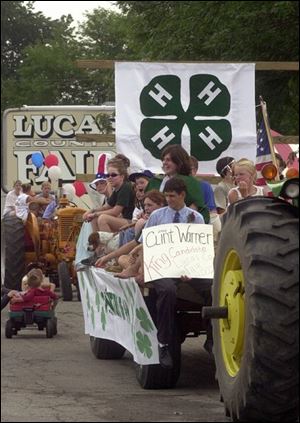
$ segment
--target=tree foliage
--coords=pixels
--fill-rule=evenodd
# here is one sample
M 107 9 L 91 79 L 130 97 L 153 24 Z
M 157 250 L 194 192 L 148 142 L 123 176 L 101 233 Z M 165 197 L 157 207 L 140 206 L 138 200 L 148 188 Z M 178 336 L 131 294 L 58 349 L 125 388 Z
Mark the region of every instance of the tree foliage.
M 59 21 L 55 20 L 53 21 L 47 18 L 40 12 L 33 13 L 33 2 L 16 1 L 1 1 L 1 73 L 4 78 L 13 76 L 23 60 L 24 56 L 24 49 L 28 46 L 35 44 L 36 42 L 45 43 L 48 39 L 52 37 L 54 29 L 59 26 Z
M 298 61 L 299 41 L 298 29 L 299 3 L 292 1 L 203 1 L 199 2 L 189 1 L 116 1 L 119 6 L 128 19 L 128 43 L 131 48 L 135 47 L 136 57 L 143 60 L 210 61 L 252 62 L 263 61 Z M 256 97 L 263 96 L 268 106 L 272 126 L 284 133 L 298 133 L 298 74 L 294 72 L 268 72 L 256 72 Z
M 32 11 L 32 2 L 26 5 L 21 2 L 5 2 L 12 3 L 7 15 L 7 21 L 3 23 L 2 32 L 7 32 L 6 39 L 9 39 L 10 15 L 14 15 L 15 27 L 16 32 L 23 32 L 22 23 L 23 17 L 28 16 L 33 19 L 37 18 L 48 23 L 47 31 L 41 31 L 41 36 L 31 37 L 24 36 L 24 43 L 19 50 L 17 42 L 10 50 L 15 51 L 17 59 L 11 62 L 3 57 L 2 65 L 12 70 L 2 75 L 1 86 L 1 110 L 10 107 L 19 107 L 25 104 L 31 105 L 62 104 L 101 104 L 106 101 L 114 99 L 113 71 L 97 70 L 90 71 L 77 68 L 75 63 L 78 58 L 108 58 L 125 57 L 126 47 L 124 41 L 125 33 L 124 16 L 113 12 L 109 12 L 101 8 L 88 15 L 86 24 L 81 27 L 77 34 L 71 27 L 72 19 L 70 15 L 64 16 L 59 20 L 52 21 L 45 18 L 39 13 L 35 14 Z M 12 46 L 12 42 L 8 41 L 5 43 Z
M 80 26 L 78 37 L 81 47 L 81 55 L 77 58 L 86 59 L 119 60 L 130 59 L 132 52 L 128 47 L 127 40 L 128 29 L 126 16 L 122 14 L 107 10 L 100 7 L 92 12 L 86 14 L 86 21 Z M 90 93 L 91 91 L 90 102 L 96 104 L 100 104 L 106 101 L 114 100 L 114 71 L 107 69 L 100 69 L 87 72 L 90 83 Z
M 166 60 L 224 60 L 229 61 L 298 60 L 298 2 L 288 1 L 203 1 L 199 2 L 189 1 L 117 1 L 120 7 L 127 16 L 135 25 L 130 25 L 131 42 L 137 42 L 140 49 L 139 54 L 152 60 L 162 59 Z
M 1 18 L 2 96 L 1 109 L 26 104 L 98 104 L 114 99 L 114 81 L 113 72 L 109 70 L 79 70 L 75 64 L 76 59 L 148 60 L 155 61 L 227 61 L 231 62 L 284 61 L 298 61 L 298 27 L 299 3 L 292 1 L 127 1 L 116 1 L 121 13 L 98 8 L 86 15 L 86 20 L 75 34 L 71 26 L 72 20 L 70 15 L 52 21 L 39 13 L 33 13 L 33 2 L 9 1 L 1 3 Z M 256 96 L 262 95 L 267 103 L 272 127 L 285 134 L 298 134 L 298 72 L 271 72 L 256 72 Z

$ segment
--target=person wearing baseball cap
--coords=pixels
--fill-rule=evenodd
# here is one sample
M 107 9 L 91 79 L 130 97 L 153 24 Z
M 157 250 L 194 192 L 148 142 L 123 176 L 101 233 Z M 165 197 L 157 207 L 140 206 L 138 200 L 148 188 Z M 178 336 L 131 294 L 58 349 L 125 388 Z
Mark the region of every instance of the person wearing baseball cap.
M 98 162 L 98 168 L 97 173 L 94 180 L 90 183 L 89 182 L 89 186 L 93 191 L 89 194 L 92 196 L 93 200 L 97 205 L 97 207 L 86 212 L 83 216 L 83 220 L 89 219 L 90 214 L 94 213 L 96 210 L 106 204 L 107 200 L 112 194 L 112 189 L 111 185 L 107 181 L 108 176 L 105 172 L 106 167 L 106 163 L 109 158 L 107 154 L 103 153 L 104 154 L 99 155 Z M 92 192 L 96 190 L 96 193 Z
M 107 175 L 104 173 L 98 173 L 95 175 L 95 179 L 90 183 L 89 184 L 90 188 L 94 189 L 92 190 L 97 190 L 97 183 L 100 182 L 106 183 L 107 181 Z
M 139 208 L 140 209 L 142 209 L 143 203 L 142 199 L 146 188 L 150 179 L 154 176 L 152 172 L 149 170 L 140 170 L 140 171 L 130 174 L 129 179 L 130 181 L 134 183 L 134 188 L 136 195 L 136 199 L 135 206 Z M 135 213 L 134 212 L 133 215 L 133 219 L 135 215 Z
M 149 170 L 140 170 L 134 173 L 130 174 L 129 179 L 132 182 L 136 182 L 136 179 L 141 178 L 143 178 L 147 180 L 147 181 L 153 177 L 155 175 Z
M 230 189 L 234 187 L 232 167 L 235 161 L 234 157 L 227 156 L 219 159 L 216 164 L 216 169 L 220 176 L 221 176 L 222 180 L 216 187 L 214 191 L 214 196 L 218 214 L 224 213 L 228 205 L 228 194 Z

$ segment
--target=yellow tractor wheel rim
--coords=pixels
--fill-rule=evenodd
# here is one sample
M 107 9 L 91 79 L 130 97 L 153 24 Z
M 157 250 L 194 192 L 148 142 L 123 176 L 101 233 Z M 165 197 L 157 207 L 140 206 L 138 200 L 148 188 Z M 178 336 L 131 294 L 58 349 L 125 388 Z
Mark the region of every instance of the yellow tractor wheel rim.
M 244 299 L 245 301 L 245 287 L 244 278 L 239 257 L 235 250 L 231 250 L 226 257 L 223 270 L 221 277 L 220 298 L 219 306 L 228 307 L 228 314 L 227 318 L 219 320 L 220 335 L 223 358 L 227 372 L 231 377 L 235 377 L 239 371 L 243 354 L 244 334 L 245 308 Z

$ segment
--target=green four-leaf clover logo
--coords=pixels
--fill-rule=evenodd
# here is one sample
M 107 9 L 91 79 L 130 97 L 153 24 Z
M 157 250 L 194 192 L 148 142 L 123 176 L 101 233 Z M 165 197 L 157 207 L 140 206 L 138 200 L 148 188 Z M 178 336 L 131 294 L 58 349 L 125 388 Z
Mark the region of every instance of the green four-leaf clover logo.
M 141 122 L 140 135 L 143 145 L 155 158 L 160 159 L 161 152 L 166 145 L 181 144 L 182 132 L 185 125 L 189 128 L 191 144 L 190 154 L 194 156 L 200 161 L 213 160 L 229 147 L 232 138 L 231 123 L 226 119 L 221 119 L 227 116 L 230 110 L 231 97 L 227 87 L 214 75 L 205 74 L 201 75 L 193 75 L 189 80 L 190 96 L 190 103 L 185 111 L 181 103 L 181 79 L 174 75 L 161 75 L 154 78 L 149 83 L 142 91 L 140 97 L 140 107 L 143 114 L 146 118 Z

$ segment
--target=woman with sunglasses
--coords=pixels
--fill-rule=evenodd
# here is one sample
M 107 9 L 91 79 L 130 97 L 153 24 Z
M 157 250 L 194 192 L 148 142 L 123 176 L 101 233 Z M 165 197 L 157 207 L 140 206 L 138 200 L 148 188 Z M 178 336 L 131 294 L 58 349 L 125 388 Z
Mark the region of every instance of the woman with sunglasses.
M 108 199 L 106 204 L 95 212 L 90 214 L 93 231 L 117 232 L 120 228 L 126 224 L 131 220 L 134 207 L 135 197 L 133 189 L 131 184 L 128 180 L 127 168 L 121 160 L 117 159 L 111 159 L 108 163 L 107 181 L 113 189 L 112 195 Z

